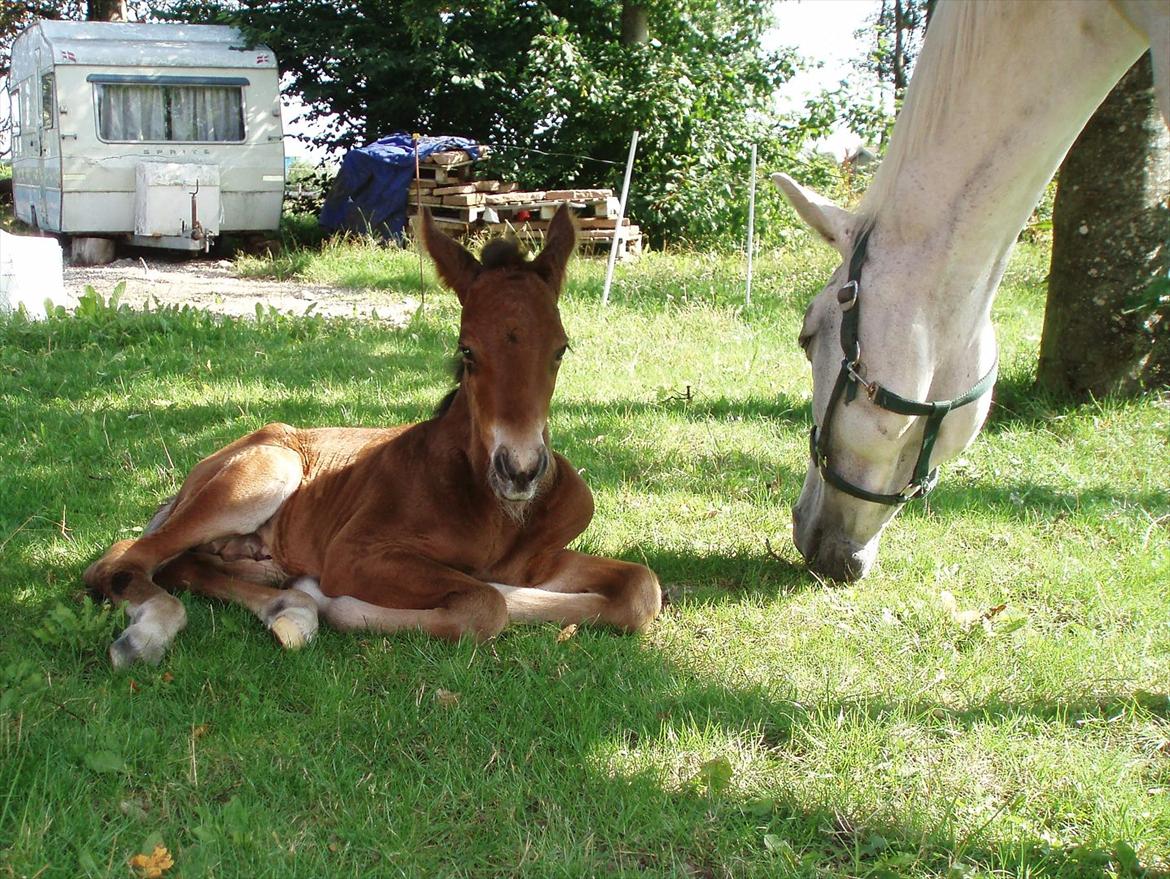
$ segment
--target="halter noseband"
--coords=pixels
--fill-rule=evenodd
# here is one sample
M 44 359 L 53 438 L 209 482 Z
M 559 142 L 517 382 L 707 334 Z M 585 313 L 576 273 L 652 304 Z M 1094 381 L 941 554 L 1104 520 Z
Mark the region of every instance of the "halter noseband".
M 864 230 L 851 255 L 847 283 L 838 291 L 837 300 L 842 309 L 840 335 L 844 358 L 825 411 L 823 428 L 819 432 L 814 422 L 810 436 L 810 456 L 825 482 L 854 497 L 874 503 L 897 506 L 929 493 L 938 482 L 938 468 L 929 469 L 930 457 L 944 417 L 948 412 L 977 400 L 991 389 L 996 379 L 998 362 L 967 392 L 956 398 L 944 401 L 918 401 L 906 398 L 862 377 L 861 349 L 858 334 L 860 311 L 860 279 L 871 228 Z M 892 413 L 927 417 L 921 448 L 910 482 L 900 493 L 886 494 L 873 492 L 852 483 L 831 468 L 828 454 L 832 415 L 838 401 L 844 398 L 845 406 L 856 397 L 859 386 L 864 387 L 867 396 L 874 405 Z

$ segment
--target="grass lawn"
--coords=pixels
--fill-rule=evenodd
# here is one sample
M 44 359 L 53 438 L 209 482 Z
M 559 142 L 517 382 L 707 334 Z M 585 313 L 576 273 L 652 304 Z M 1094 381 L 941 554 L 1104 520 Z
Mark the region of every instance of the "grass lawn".
M 307 650 L 286 655 L 247 611 L 187 596 L 190 623 L 160 666 L 113 674 L 104 653 L 119 621 L 76 602 L 83 567 L 116 538 L 132 534 L 200 457 L 263 423 L 371 425 L 423 419 L 447 389 L 457 307 L 430 279 L 426 307 L 409 327 L 271 315 L 236 322 L 190 311 L 133 313 L 86 301 L 76 317 L 0 325 L 0 877 L 129 876 L 129 858 L 164 844 L 175 860 L 167 876 L 1063 877 L 1166 875 L 1170 862 L 1170 410 L 1164 397 L 1067 408 L 1031 391 L 1048 253 L 1031 244 L 1018 249 L 995 311 L 1003 350 L 998 402 L 985 433 L 944 475 L 928 506 L 912 506 L 889 528 L 875 573 L 855 586 L 825 586 L 806 573 L 791 545 L 789 511 L 805 471 L 811 378 L 794 340 L 805 303 L 832 268 L 829 252 L 797 241 L 788 253 L 759 259 L 752 307 L 743 309 L 740 262 L 715 255 L 652 255 L 620 271 L 611 306 L 598 306 L 604 262 L 576 260 L 562 310 L 572 342 L 553 407 L 553 439 L 593 486 L 599 511 L 580 548 L 646 562 L 660 574 L 670 603 L 644 638 L 583 629 L 562 642 L 555 627 L 513 628 L 486 646 L 323 632 Z M 278 267 L 285 275 L 346 277 L 387 301 L 418 295 L 415 255 L 357 247 L 332 259 L 296 258 Z

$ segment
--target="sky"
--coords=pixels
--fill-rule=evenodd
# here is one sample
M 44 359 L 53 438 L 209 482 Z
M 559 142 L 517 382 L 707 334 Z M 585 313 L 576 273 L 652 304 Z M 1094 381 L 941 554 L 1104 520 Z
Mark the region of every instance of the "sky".
M 800 74 L 785 87 L 784 93 L 776 99 L 781 110 L 798 108 L 805 98 L 825 87 L 833 87 L 849 74 L 849 58 L 859 50 L 853 33 L 863 26 L 865 18 L 875 13 L 880 6 L 880 0 L 782 0 L 776 4 L 776 24 L 766 37 L 765 45 L 769 47 L 794 46 L 802 57 L 820 62 L 821 67 Z M 293 96 L 286 95 L 283 100 L 285 133 L 312 133 L 312 129 L 300 119 L 305 107 Z M 845 132 L 838 132 L 820 146 L 841 158 L 858 140 Z M 316 155 L 305 145 L 291 138 L 286 138 L 286 156 L 313 159 Z M 0 87 L 0 127 L 7 125 L 8 103 L 6 91 Z M 4 134 L 0 132 L 0 149 L 6 148 Z

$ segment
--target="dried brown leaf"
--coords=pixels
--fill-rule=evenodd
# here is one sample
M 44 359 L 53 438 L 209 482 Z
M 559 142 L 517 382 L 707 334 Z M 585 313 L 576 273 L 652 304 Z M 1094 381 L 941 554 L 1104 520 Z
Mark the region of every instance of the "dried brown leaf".
M 129 865 L 141 879 L 161 879 L 174 865 L 173 859 L 166 847 L 158 844 L 150 854 L 139 854 L 130 858 Z

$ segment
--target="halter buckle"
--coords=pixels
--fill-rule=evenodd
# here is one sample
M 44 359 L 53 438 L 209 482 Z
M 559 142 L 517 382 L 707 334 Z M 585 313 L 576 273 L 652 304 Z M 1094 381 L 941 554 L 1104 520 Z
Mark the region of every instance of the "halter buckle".
M 869 382 L 859 374 L 857 370 L 861 365 L 859 360 L 850 361 L 845 360 L 844 367 L 849 375 L 856 383 L 861 385 L 866 391 L 867 397 L 872 401 L 876 394 L 878 386 L 876 382 Z
M 848 311 L 856 305 L 859 292 L 859 285 L 857 280 L 850 280 L 837 291 L 837 300 L 843 312 Z

